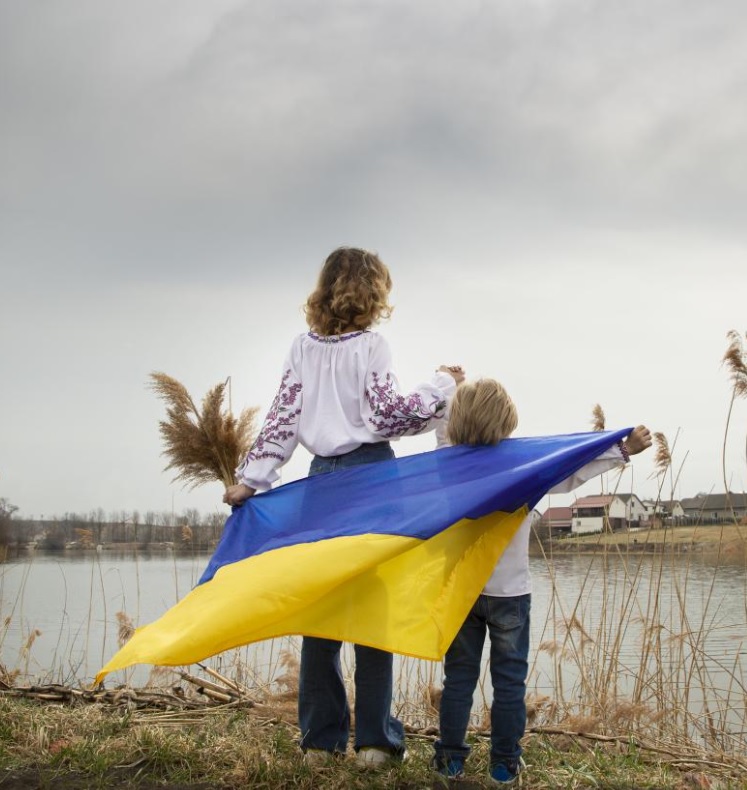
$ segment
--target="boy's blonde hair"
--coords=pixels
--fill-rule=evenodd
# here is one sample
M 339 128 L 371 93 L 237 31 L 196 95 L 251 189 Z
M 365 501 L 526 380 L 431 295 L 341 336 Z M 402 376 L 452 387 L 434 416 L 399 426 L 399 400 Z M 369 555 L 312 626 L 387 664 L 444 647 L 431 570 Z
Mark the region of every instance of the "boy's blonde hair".
M 458 386 L 451 405 L 447 434 L 451 444 L 484 445 L 495 445 L 512 433 L 518 425 L 518 417 L 515 405 L 501 384 L 493 379 L 480 379 L 476 381 L 464 383 Z
M 325 336 L 340 334 L 344 331 L 365 330 L 382 318 L 389 318 L 392 308 L 387 302 L 392 283 L 388 269 L 376 254 L 359 248 L 341 247 L 331 253 L 323 265 L 316 288 L 309 297 L 305 306 L 307 322 L 312 331 Z

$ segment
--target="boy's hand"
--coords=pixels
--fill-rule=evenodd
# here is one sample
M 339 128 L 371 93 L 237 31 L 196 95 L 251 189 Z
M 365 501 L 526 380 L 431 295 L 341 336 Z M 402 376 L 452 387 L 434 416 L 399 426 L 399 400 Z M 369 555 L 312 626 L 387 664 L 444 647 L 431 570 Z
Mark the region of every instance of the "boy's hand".
M 624 442 L 625 447 L 629 455 L 635 455 L 651 447 L 652 443 L 651 433 L 647 427 L 643 425 L 639 425 L 631 432 Z
M 457 385 L 461 383 L 465 380 L 465 373 L 462 367 L 458 365 L 447 366 L 442 364 L 438 369 L 438 371 L 447 373 L 453 377 Z
M 223 497 L 223 502 L 232 506 L 238 506 L 255 494 L 255 489 L 252 488 L 244 484 L 239 484 L 227 487 Z

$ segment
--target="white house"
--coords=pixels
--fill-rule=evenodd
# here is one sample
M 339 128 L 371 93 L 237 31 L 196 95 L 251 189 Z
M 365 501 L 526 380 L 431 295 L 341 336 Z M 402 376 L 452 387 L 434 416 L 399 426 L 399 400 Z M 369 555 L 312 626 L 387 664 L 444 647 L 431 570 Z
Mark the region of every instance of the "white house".
M 587 496 L 576 500 L 571 507 L 572 515 L 571 531 L 575 534 L 580 534 L 619 530 L 632 527 L 637 527 L 646 520 L 646 508 L 635 494 L 609 494 Z
M 649 522 L 655 522 L 659 525 L 663 524 L 668 525 L 672 524 L 677 525 L 681 524 L 686 514 L 679 500 L 670 500 L 666 501 L 658 500 L 643 500 L 643 505 L 646 512 L 646 517 Z

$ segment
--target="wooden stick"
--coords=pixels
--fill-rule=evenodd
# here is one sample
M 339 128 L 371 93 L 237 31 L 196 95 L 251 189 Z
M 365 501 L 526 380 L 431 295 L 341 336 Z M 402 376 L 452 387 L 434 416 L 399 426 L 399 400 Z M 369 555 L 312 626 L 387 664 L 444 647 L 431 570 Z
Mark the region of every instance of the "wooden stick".
M 239 695 L 231 689 L 221 686 L 199 677 L 190 674 L 186 672 L 179 672 L 180 677 L 198 687 L 198 691 L 203 688 L 210 689 L 221 694 L 227 694 L 235 698 Z
M 219 680 L 227 686 L 233 689 L 241 696 L 249 697 L 250 693 L 248 689 L 229 679 L 219 673 L 210 667 L 202 664 L 198 664 L 203 670 L 214 678 Z

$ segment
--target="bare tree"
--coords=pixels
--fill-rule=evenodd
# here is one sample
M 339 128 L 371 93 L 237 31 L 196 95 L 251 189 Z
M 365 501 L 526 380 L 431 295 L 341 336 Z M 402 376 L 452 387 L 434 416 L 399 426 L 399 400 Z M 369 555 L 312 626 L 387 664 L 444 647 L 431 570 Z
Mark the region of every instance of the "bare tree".
M 14 513 L 19 509 L 10 503 L 6 498 L 0 498 L 0 546 L 5 547 L 10 541 L 11 525 L 10 523 Z

